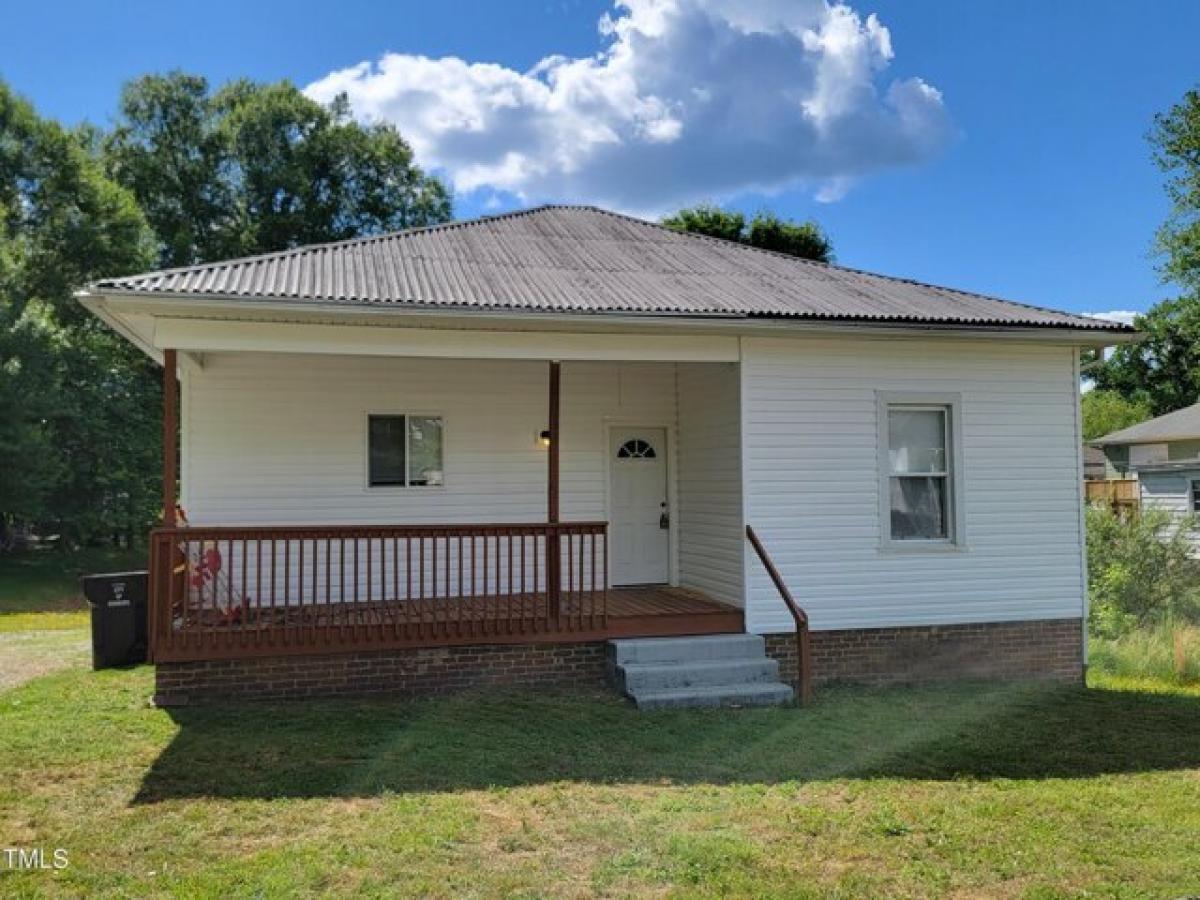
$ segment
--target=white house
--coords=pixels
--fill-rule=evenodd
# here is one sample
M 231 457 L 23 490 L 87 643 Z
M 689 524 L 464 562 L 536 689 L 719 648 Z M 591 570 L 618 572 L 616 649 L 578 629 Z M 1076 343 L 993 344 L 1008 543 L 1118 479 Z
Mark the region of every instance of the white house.
M 1102 449 L 1110 465 L 1121 474 L 1136 477 L 1139 504 L 1144 509 L 1164 509 L 1180 523 L 1200 513 L 1200 404 L 1195 404 L 1109 434 L 1091 443 Z M 1193 534 L 1192 540 L 1200 551 L 1200 535 Z
M 584 207 L 543 207 L 495 217 L 94 283 L 79 295 L 88 309 L 165 366 L 164 526 L 152 535 L 152 650 L 163 700 L 240 696 L 269 697 L 370 690 L 412 692 L 477 684 L 599 681 L 608 638 L 748 633 L 795 678 L 797 624 L 809 620 L 808 666 L 816 680 L 1081 674 L 1086 601 L 1078 395 L 1078 349 L 1131 339 L 1123 326 L 967 293 L 788 257 Z M 178 376 L 179 497 L 187 523 L 175 519 L 176 372 Z

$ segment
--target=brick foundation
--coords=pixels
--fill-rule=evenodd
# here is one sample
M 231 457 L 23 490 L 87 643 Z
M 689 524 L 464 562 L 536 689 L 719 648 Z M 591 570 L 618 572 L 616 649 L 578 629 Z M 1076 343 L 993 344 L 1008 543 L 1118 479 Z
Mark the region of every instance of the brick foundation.
M 839 681 L 879 684 L 964 678 L 1041 678 L 1078 681 L 1083 675 L 1081 619 L 1046 620 L 909 627 L 816 631 L 811 632 L 814 679 L 817 683 Z M 796 642 L 793 634 L 766 634 L 767 653 L 780 662 L 781 677 L 794 682 L 796 675 Z
M 215 661 L 162 663 L 156 667 L 156 702 L 165 706 L 222 700 L 269 700 L 388 694 L 402 696 L 439 694 L 486 686 L 604 685 L 605 679 L 605 645 L 600 642 L 587 643 L 468 646 Z
M 156 669 L 156 703 L 174 705 L 231 699 L 268 700 L 371 695 L 416 696 L 449 693 L 475 687 L 603 686 L 606 676 L 605 643 L 469 646 L 161 664 Z M 811 634 L 816 682 L 847 681 L 878 684 L 970 677 L 1080 679 L 1083 673 L 1080 619 L 824 631 Z M 792 634 L 765 635 L 768 654 L 779 661 L 784 680 L 796 680 L 796 643 Z

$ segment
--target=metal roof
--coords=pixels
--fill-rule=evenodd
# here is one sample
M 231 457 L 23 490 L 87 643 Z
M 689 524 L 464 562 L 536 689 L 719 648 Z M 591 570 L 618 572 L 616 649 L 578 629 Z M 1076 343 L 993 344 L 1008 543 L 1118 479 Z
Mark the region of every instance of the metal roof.
M 1106 435 L 1091 442 L 1100 446 L 1151 443 L 1200 439 L 1200 403 L 1199 403 Z
M 1127 326 L 931 285 L 806 260 L 709 237 L 679 233 L 650 222 L 587 206 L 544 206 L 518 212 L 340 242 L 308 246 L 263 255 L 98 281 L 89 287 L 94 292 L 377 305 L 399 309 L 410 307 L 557 313 L 752 317 L 981 326 L 1040 326 L 1130 333 Z

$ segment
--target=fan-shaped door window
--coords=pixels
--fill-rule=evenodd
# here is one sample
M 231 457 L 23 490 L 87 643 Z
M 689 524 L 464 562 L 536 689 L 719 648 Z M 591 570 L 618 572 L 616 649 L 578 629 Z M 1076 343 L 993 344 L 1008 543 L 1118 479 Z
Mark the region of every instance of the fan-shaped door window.
M 625 441 L 620 447 L 617 454 L 618 459 L 654 459 L 657 455 L 654 447 L 644 440 L 635 438 Z

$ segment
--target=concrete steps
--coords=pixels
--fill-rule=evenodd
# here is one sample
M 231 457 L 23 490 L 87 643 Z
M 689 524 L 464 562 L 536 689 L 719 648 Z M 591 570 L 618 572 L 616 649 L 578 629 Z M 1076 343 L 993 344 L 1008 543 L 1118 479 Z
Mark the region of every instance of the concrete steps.
M 778 705 L 792 701 L 794 695 L 791 687 L 779 681 L 777 662 L 766 656 L 764 639 L 748 633 L 704 636 L 613 640 L 608 643 L 608 662 L 610 678 L 616 688 L 634 700 L 639 709 L 726 706 L 755 706 Z

